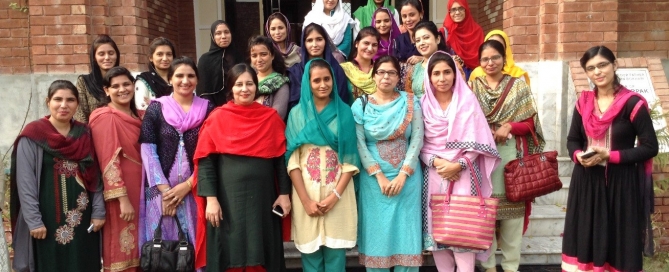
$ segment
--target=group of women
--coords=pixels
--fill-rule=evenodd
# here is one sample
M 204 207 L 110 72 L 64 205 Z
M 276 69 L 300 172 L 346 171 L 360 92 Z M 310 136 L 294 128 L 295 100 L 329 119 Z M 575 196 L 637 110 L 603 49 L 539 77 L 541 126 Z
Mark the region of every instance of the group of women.
M 283 238 L 291 239 L 301 254 L 303 271 L 345 271 L 346 250 L 358 245 L 360 263 L 370 271 L 416 271 L 423 263 L 423 250 L 431 251 L 439 271 L 474 271 L 477 258 L 487 271 L 496 271 L 495 251 L 501 248 L 504 271 L 518 271 L 522 236 L 530 210 L 529 202 L 509 202 L 505 196 L 503 171 L 506 161 L 543 151 L 544 141 L 527 74 L 513 63 L 508 37 L 498 29 L 474 45 L 461 29 L 474 29 L 466 0 L 449 0 L 449 14 L 441 33 L 433 22 L 424 22 L 420 1 L 405 0 L 400 11 L 406 33 L 400 34 L 394 11 L 382 1 L 370 0 L 368 6 L 355 13 L 357 22 L 373 26 L 337 28 L 342 15 L 341 1 L 317 0 L 303 32 L 301 49 L 289 40 L 290 24 L 281 13 L 272 14 L 265 25 L 266 35 L 249 39 L 247 65 L 231 47 L 232 31 L 223 20 L 212 23 L 210 50 L 196 63 L 187 57 L 175 58 L 175 46 L 166 38 L 157 38 L 150 43 L 149 70 L 136 77 L 120 65 L 120 52 L 111 37 L 100 35 L 90 47 L 91 73 L 79 78 L 76 85 L 60 79 L 49 86 L 46 103 L 51 114 L 27 125 L 16 141 L 12 159 L 12 220 L 16 271 L 139 271 L 139 251 L 160 226 L 164 240 L 176 240 L 180 229 L 195 246 L 195 266 L 198 271 L 285 271 Z M 597 87 L 579 98 L 567 145 L 575 164 L 564 236 L 563 269 L 570 272 L 598 266 L 621 271 L 641 270 L 641 252 L 647 237 L 648 195 L 648 162 L 657 152 L 657 142 L 644 100 L 620 85 L 615 75 L 615 56 L 602 45 L 587 51 L 580 63 Z M 434 240 L 430 196 L 444 193 L 452 182 L 454 194 L 499 198 L 499 234 L 487 252 L 455 247 Z M 344 44 L 354 29 L 357 34 L 349 55 Z M 324 12 L 333 23 L 318 24 Z M 592 151 L 597 155 L 582 159 L 582 153 Z

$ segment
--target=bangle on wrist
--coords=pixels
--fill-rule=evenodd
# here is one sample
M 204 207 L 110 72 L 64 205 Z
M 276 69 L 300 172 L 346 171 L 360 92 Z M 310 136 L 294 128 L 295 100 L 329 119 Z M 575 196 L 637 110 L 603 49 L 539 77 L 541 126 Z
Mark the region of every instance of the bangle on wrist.
M 337 191 L 335 187 L 333 190 L 333 192 L 338 199 L 341 199 L 341 196 Z
M 191 190 L 193 187 L 192 183 L 190 179 L 189 178 L 186 182 L 186 183 L 189 187 Z

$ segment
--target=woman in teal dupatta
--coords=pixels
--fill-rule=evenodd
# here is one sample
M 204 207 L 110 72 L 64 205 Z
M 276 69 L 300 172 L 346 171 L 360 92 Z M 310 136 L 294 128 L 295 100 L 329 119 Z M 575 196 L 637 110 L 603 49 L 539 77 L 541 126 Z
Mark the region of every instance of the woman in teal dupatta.
M 422 173 L 419 161 L 420 150 L 423 145 L 424 124 L 418 99 L 411 93 L 396 90 L 399 79 L 400 65 L 398 60 L 391 56 L 383 56 L 375 64 L 372 71 L 376 85 L 375 93 L 356 100 L 352 107 L 356 128 L 358 147 L 362 163 L 367 173 L 360 175 L 358 202 L 360 236 L 358 240 L 360 264 L 364 265 L 368 271 L 388 271 L 391 266 L 397 272 L 417 272 L 422 264 L 421 211 Z
M 304 271 L 344 271 L 346 262 L 345 249 L 355 247 L 357 235 L 357 211 L 354 187 L 349 185 L 353 175 L 358 173 L 359 159 L 356 140 L 354 120 L 350 108 L 331 90 L 336 89 L 336 80 L 329 64 L 324 59 L 313 59 L 306 64 L 302 80 L 300 101 L 290 112 L 286 131 L 287 145 L 286 158 L 288 162 L 287 169 L 293 184 L 292 197 L 293 201 L 292 224 L 291 232 L 296 247 L 302 254 L 301 258 Z

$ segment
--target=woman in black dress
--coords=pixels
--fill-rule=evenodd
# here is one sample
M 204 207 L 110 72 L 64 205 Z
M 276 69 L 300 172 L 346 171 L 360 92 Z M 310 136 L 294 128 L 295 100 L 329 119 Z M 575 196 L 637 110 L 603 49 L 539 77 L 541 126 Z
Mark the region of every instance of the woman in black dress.
M 197 95 L 210 101 L 217 107 L 227 103 L 227 94 L 224 89 L 225 83 L 224 81 L 227 71 L 237 64 L 242 62 L 242 56 L 235 51 L 232 45 L 232 31 L 227 23 L 222 20 L 218 20 L 212 23 L 210 37 L 211 38 L 209 51 L 203 54 L 198 61 L 198 69 L 200 73 L 200 78 L 196 90 Z
M 594 90 L 584 90 L 576 103 L 567 144 L 570 156 L 575 163 L 569 192 L 563 242 L 562 271 L 581 271 L 585 267 L 610 271 L 641 271 L 643 267 L 642 252 L 652 255 L 652 232 L 650 221 L 653 205 L 652 158 L 658 154 L 658 142 L 649 112 L 648 105 L 642 96 L 622 86 L 615 72 L 617 68 L 615 57 L 611 50 L 603 46 L 596 46 L 585 52 L 580 62 L 588 77 L 595 85 Z

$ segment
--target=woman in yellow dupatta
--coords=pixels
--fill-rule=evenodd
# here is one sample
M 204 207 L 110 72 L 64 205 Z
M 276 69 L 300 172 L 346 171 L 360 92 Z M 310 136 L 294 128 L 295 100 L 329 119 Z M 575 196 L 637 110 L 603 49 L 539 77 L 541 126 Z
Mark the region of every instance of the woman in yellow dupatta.
M 501 73 L 509 75 L 513 77 L 520 78 L 522 75 L 529 87 L 530 81 L 529 74 L 521 68 L 515 65 L 515 63 L 508 36 L 504 31 L 500 30 L 492 30 L 486 35 L 484 40 L 487 41 L 491 39 L 496 40 L 500 42 L 504 45 L 506 58 L 505 59 L 505 64 Z M 472 82 L 476 78 L 486 74 L 480 65 L 472 71 L 469 78 L 469 82 Z

